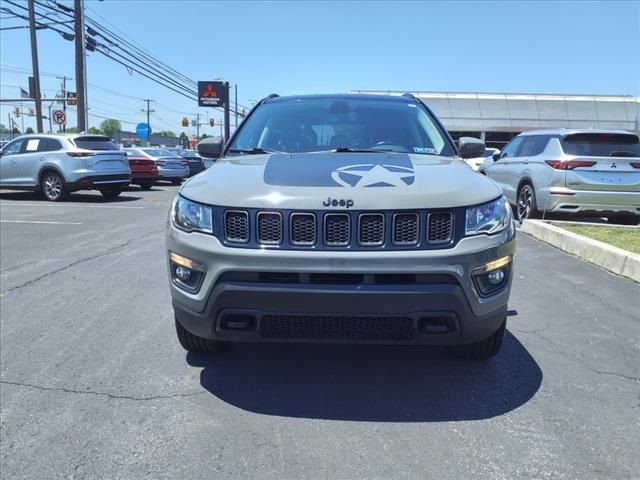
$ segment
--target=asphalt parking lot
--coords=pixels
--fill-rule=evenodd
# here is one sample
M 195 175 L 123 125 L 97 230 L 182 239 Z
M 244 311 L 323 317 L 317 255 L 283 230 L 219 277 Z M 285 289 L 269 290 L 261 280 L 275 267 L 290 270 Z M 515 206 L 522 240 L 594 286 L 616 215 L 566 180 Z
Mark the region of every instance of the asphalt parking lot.
M 184 478 L 302 479 L 531 478 L 575 479 L 638 478 L 640 464 L 640 287 L 520 234 L 506 345 L 500 355 L 486 364 L 470 364 L 449 357 L 443 350 L 399 347 L 303 345 L 235 345 L 217 359 L 187 355 L 176 341 L 165 270 L 164 233 L 167 211 L 177 188 L 163 184 L 146 193 L 132 188 L 114 202 L 106 202 L 98 192 L 75 193 L 67 203 L 51 204 L 30 193 L 0 191 L 0 471 L 3 478 L 141 479 Z

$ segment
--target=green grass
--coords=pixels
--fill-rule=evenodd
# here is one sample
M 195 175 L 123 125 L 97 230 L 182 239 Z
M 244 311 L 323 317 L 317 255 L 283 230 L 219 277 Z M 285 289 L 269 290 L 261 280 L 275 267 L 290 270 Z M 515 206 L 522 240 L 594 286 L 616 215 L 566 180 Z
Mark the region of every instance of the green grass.
M 640 228 L 628 228 L 605 226 L 591 226 L 563 224 L 559 226 L 574 233 L 588 237 L 635 253 L 640 254 Z

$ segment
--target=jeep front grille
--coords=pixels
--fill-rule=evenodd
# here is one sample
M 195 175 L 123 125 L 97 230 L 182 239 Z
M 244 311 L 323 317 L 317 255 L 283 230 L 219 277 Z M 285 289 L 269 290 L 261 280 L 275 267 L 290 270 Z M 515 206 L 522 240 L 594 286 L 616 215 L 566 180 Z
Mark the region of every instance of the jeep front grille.
M 360 245 L 371 246 L 379 246 L 383 244 L 385 239 L 385 223 L 384 215 L 380 213 L 376 213 L 372 214 L 362 214 L 359 216 L 358 241 Z
M 419 240 L 419 215 L 416 213 L 398 213 L 393 216 L 393 243 L 397 245 L 406 245 L 408 246 L 417 244 Z
M 294 245 L 308 246 L 316 244 L 316 224 L 315 215 L 312 213 L 292 213 L 290 218 L 291 242 Z
M 247 243 L 249 240 L 249 225 L 248 212 L 236 210 L 227 210 L 225 213 L 225 237 L 227 241 L 237 243 Z
M 449 212 L 428 213 L 428 242 L 434 244 L 448 243 L 452 240 L 453 228 L 453 215 Z
M 214 207 L 215 233 L 229 246 L 245 248 L 275 248 L 297 250 L 305 249 L 322 250 L 348 249 L 353 250 L 434 249 L 450 248 L 463 236 L 464 222 L 454 220 L 464 218 L 465 208 L 431 211 L 352 211 L 330 212 L 320 210 L 314 211 L 241 209 L 227 209 L 223 207 Z
M 350 242 L 350 215 L 341 213 L 339 214 L 325 214 L 324 233 L 325 244 L 331 246 L 347 246 Z
M 259 212 L 257 215 L 258 229 L 257 227 L 258 241 L 259 243 L 276 245 L 281 243 L 283 230 L 282 223 L 282 215 L 277 212 Z

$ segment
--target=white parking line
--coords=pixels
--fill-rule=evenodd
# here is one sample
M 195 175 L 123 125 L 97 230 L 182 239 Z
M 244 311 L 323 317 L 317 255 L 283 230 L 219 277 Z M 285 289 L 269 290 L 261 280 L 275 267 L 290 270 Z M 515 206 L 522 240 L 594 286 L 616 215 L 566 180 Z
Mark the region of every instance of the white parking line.
M 62 225 L 82 225 L 82 222 L 61 222 L 51 221 L 19 220 L 0 220 L 0 223 L 6 223 L 29 224 L 41 224 Z
M 15 206 L 38 207 L 70 207 L 93 208 L 98 208 L 121 209 L 142 209 L 145 207 L 139 206 L 130 206 L 108 205 L 74 204 L 66 203 L 61 204 L 41 203 L 32 204 L 34 203 L 8 202 L 0 202 L 0 209 L 9 206 Z

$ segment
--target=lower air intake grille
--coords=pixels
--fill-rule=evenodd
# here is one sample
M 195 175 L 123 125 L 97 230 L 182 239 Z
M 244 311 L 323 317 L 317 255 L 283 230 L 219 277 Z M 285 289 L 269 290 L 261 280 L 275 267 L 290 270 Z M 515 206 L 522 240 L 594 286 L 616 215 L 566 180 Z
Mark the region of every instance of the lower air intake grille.
M 291 215 L 291 243 L 295 245 L 313 245 L 316 241 L 316 228 L 315 215 L 311 213 L 295 213 Z
M 249 241 L 249 226 L 248 213 L 244 211 L 230 210 L 225 212 L 225 237 L 228 242 L 245 243 Z
M 325 217 L 325 241 L 326 245 L 339 246 L 349 245 L 350 241 L 350 216 L 347 214 L 327 214 Z
M 409 341 L 413 339 L 414 331 L 412 319 L 407 317 L 349 316 L 281 315 L 268 315 L 262 317 L 260 331 L 262 338 L 345 340 L 388 341 Z
M 418 213 L 400 213 L 393 216 L 393 243 L 397 245 L 416 245 L 418 242 L 419 220 Z
M 437 212 L 428 214 L 428 242 L 437 244 L 442 243 L 448 243 L 452 240 L 453 224 L 453 215 L 449 212 Z
M 258 221 L 258 242 L 264 244 L 280 244 L 282 240 L 282 218 L 279 213 L 271 212 L 260 212 L 257 217 Z

